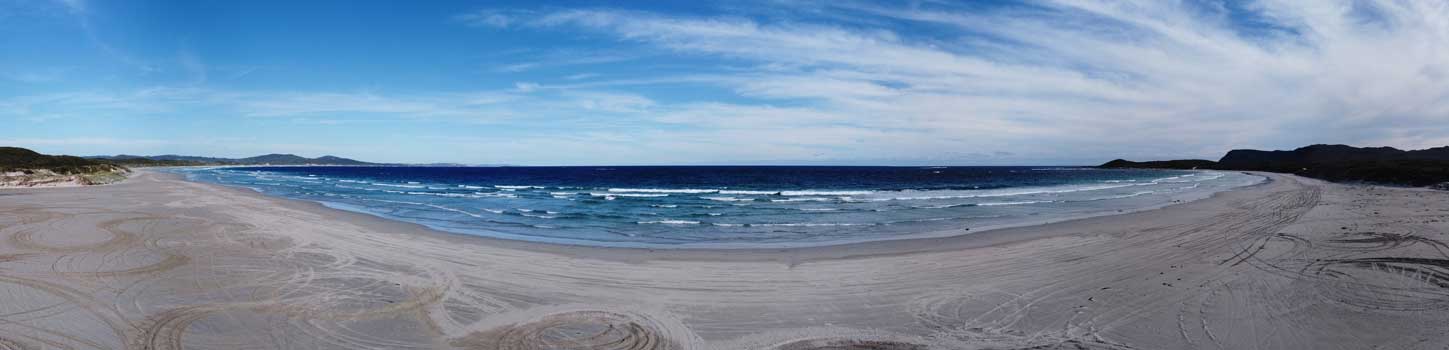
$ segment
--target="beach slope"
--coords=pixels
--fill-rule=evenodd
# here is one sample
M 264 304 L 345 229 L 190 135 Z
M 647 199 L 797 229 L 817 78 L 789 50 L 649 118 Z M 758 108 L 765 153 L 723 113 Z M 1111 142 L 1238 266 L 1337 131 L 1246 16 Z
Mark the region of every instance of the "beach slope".
M 1367 348 L 1438 349 L 1448 346 L 1449 296 L 1449 192 L 1333 184 L 1293 176 L 1268 174 L 1269 182 L 1162 209 L 951 237 L 781 250 L 684 251 L 571 247 L 459 236 L 306 203 L 264 197 L 250 191 L 185 181 L 174 175 L 141 170 L 129 181 L 104 187 L 0 190 L 0 348 L 165 349 L 387 348 L 542 349 L 1355 349 Z

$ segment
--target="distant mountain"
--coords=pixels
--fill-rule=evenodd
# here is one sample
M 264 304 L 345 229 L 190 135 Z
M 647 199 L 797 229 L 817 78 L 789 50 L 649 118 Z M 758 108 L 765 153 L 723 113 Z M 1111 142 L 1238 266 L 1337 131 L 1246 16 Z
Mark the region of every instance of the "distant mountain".
M 269 154 L 258 156 L 239 159 L 236 162 L 250 164 L 263 164 L 286 165 L 292 165 L 307 164 L 311 159 L 290 154 Z
M 1449 146 L 1407 151 L 1389 147 L 1371 147 L 1363 148 L 1344 145 L 1328 145 L 1318 144 L 1287 151 L 1280 150 L 1268 151 L 1244 149 L 1232 150 L 1216 162 L 1201 160 L 1186 160 L 1143 162 L 1133 162 L 1119 159 L 1104 164 L 1099 167 L 1108 168 L 1209 169 L 1263 171 L 1289 173 L 1332 181 L 1352 181 L 1421 186 L 1449 183 Z
M 328 155 L 325 155 L 314 159 L 311 161 L 318 162 L 322 162 L 319 164 L 342 165 L 372 165 L 375 163 L 369 163 L 346 158 Z
M 141 163 L 139 159 L 172 163 L 164 165 L 360 165 L 383 165 L 329 155 L 316 158 L 308 158 L 290 154 L 268 154 L 259 156 L 238 159 L 174 155 L 142 156 L 125 155 L 107 156 L 94 156 L 86 158 Z
M 176 155 L 159 155 L 161 156 L 140 157 L 143 158 L 147 158 L 155 160 L 170 161 L 182 161 L 208 163 L 221 163 L 234 162 L 237 160 L 233 159 L 206 157 L 188 156 Z
M 1210 169 L 1215 167 L 1217 162 L 1208 160 L 1200 160 L 1196 159 L 1184 160 L 1157 161 L 1139 162 L 1128 161 L 1123 159 L 1117 159 L 1098 166 L 1104 168 L 1152 168 L 1175 169 Z

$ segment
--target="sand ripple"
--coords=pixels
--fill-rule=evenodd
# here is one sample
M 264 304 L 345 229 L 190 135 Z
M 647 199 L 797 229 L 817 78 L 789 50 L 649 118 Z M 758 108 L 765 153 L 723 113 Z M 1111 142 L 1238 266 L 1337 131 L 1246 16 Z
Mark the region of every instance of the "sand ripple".
M 910 343 L 889 341 L 871 340 L 837 339 L 814 339 L 793 342 L 778 347 L 777 350 L 924 350 L 928 348 L 923 345 Z
M 472 349 L 523 350 L 573 350 L 655 350 L 682 349 L 677 342 L 669 338 L 653 320 L 635 315 L 605 311 L 573 311 L 547 315 L 534 321 L 510 325 L 474 334 L 454 342 L 455 346 Z

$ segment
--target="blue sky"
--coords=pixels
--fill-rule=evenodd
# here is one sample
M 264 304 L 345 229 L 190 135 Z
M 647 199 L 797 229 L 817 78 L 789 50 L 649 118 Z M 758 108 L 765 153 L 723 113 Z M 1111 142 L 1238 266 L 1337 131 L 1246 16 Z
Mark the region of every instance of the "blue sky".
M 1449 145 L 1449 6 L 1442 1 L 1386 0 L 1137 1 L 1077 0 L 935 2 L 750 1 L 619 4 L 615 2 L 285 1 L 0 1 L 0 134 L 0 143 L 65 154 L 177 154 L 247 156 L 264 153 L 331 154 L 373 161 L 529 164 L 1091 164 L 1115 158 L 1217 157 L 1230 148 L 1290 148 L 1314 142 L 1418 148 Z

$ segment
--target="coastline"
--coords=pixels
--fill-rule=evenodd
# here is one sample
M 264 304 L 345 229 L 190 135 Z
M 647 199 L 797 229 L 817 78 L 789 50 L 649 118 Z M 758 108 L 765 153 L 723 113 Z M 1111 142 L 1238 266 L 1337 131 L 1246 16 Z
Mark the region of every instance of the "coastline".
M 1047 221 L 997 227 L 970 228 L 969 232 L 951 231 L 928 232 L 875 240 L 837 242 L 815 245 L 766 247 L 645 247 L 609 246 L 504 238 L 445 231 L 420 224 L 389 218 L 374 214 L 335 208 L 319 202 L 271 196 L 246 188 L 189 180 L 184 175 L 157 171 L 151 174 L 173 180 L 184 181 L 259 199 L 273 201 L 278 205 L 310 211 L 332 219 L 372 226 L 379 232 L 422 235 L 451 242 L 468 243 L 472 241 L 498 247 L 573 256 L 581 255 L 621 261 L 674 260 L 709 261 L 756 261 L 761 259 L 799 263 L 816 260 L 946 251 L 986 247 L 1075 234 L 1067 227 L 1074 227 L 1080 221 L 1102 218 L 1111 222 L 1135 220 L 1133 217 L 1117 218 L 1128 215 L 1153 216 L 1152 212 L 1211 199 L 1230 192 L 1251 190 L 1274 183 L 1271 173 L 1246 172 L 1265 179 L 1255 184 L 1212 193 L 1206 198 L 1142 208 L 1125 212 L 1055 219 Z M 1043 227 L 1056 224 L 1062 227 Z
M 676 250 L 700 252 L 745 252 L 810 250 L 835 250 L 831 247 L 850 246 L 866 246 L 879 242 L 933 239 L 947 239 L 1005 229 L 1026 228 L 1104 216 L 1114 216 L 1155 210 L 1209 198 L 1221 193 L 1259 185 L 1272 180 L 1265 175 L 1249 172 L 1237 172 L 1261 178 L 1252 184 L 1209 193 L 1194 193 L 1170 197 L 1172 201 L 1113 212 L 1107 211 L 1063 216 L 1005 224 L 938 229 L 891 236 L 881 236 L 857 239 L 839 239 L 817 242 L 728 243 L 695 243 L 663 244 L 576 240 L 548 237 L 539 237 L 498 232 L 488 233 L 474 233 L 453 231 L 357 208 L 351 208 L 343 204 L 268 195 L 258 189 L 242 186 L 230 186 L 216 183 L 188 180 L 185 175 L 168 172 L 158 172 L 167 176 L 176 175 L 177 179 L 232 189 L 245 189 L 244 193 L 282 200 L 318 204 L 318 210 L 332 210 L 358 214 L 390 221 L 412 224 L 434 233 L 508 242 L 531 243 L 522 246 L 535 250 L 546 249 L 532 246 L 538 244 L 544 247 L 555 246 L 621 249 L 651 252 Z M 952 247 L 964 247 L 959 244 Z
M 723 250 L 580 247 L 459 235 L 307 202 L 270 197 L 245 189 L 186 181 L 147 169 L 114 186 L 0 192 L 0 295 L 8 295 L 0 314 L 25 316 L 25 322 L 0 323 L 0 345 L 22 349 L 48 347 L 166 349 L 300 348 L 529 349 L 575 348 L 682 349 L 1015 349 L 1038 348 L 1135 349 L 1184 348 L 1442 348 L 1449 339 L 1432 325 L 1449 321 L 1449 293 L 1437 285 L 1449 221 L 1449 193 L 1333 184 L 1289 175 L 1265 174 L 1274 181 L 1160 209 L 945 237 L 788 249 Z

